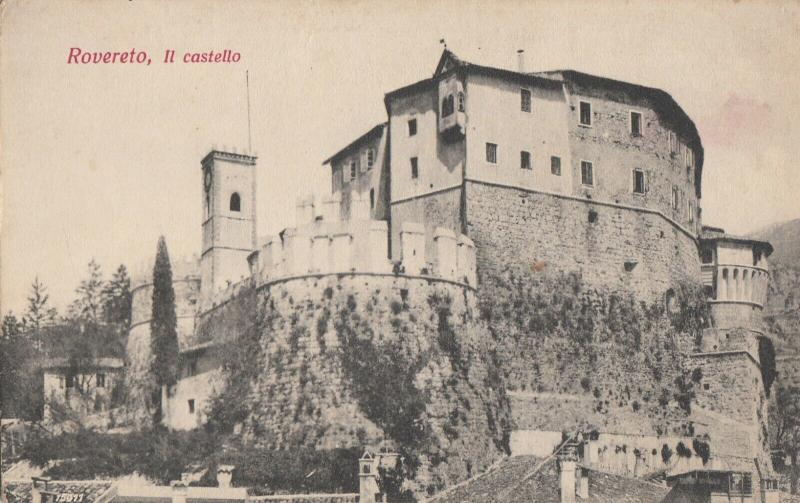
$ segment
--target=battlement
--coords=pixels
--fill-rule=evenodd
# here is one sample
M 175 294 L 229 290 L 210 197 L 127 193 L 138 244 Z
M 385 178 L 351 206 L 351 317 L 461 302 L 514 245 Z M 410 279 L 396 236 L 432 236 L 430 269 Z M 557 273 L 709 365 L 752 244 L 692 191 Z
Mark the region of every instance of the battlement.
M 388 224 L 384 221 L 369 220 L 327 221 L 320 219 L 302 227 L 285 229 L 279 236 L 268 237 L 265 243 L 249 257 L 251 276 L 259 284 L 283 278 L 313 274 L 357 273 L 397 274 L 430 276 L 476 286 L 476 281 L 474 244 L 467 236 L 457 236 L 448 229 L 438 228 L 433 232 L 434 251 L 432 256 L 426 256 L 425 245 L 426 237 L 424 227 L 416 223 L 404 223 L 400 233 L 400 244 L 401 256 L 396 260 L 390 260 L 388 250 Z
M 181 257 L 171 261 L 171 266 L 173 282 L 184 281 L 194 281 L 199 279 L 199 258 L 196 254 L 189 257 Z M 135 290 L 147 285 L 152 284 L 153 274 L 153 270 L 155 257 L 137 264 L 131 271 L 131 289 Z

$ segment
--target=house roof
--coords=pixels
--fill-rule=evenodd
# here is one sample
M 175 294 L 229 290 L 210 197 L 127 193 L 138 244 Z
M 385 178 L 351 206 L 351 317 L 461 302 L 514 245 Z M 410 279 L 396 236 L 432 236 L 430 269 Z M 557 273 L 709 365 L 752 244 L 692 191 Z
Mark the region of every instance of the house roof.
M 772 246 L 769 242 L 754 239 L 747 237 L 728 234 L 721 228 L 707 226 L 703 226 L 700 238 L 701 241 L 706 242 L 726 242 L 743 244 L 752 246 L 756 249 L 765 252 L 767 256 L 771 255 L 774 250 Z
M 466 482 L 444 491 L 427 500 L 427 503 L 519 503 L 535 501 L 539 503 L 560 503 L 560 477 L 556 459 L 552 457 L 544 459 L 531 456 L 517 456 L 507 458 L 484 473 Z M 589 498 L 583 501 L 590 503 L 632 502 L 642 503 L 663 501 L 670 490 L 664 486 L 643 480 L 616 475 L 589 469 Z
M 120 369 L 124 367 L 124 363 L 123 359 L 114 357 L 102 357 L 94 360 L 89 366 L 96 369 Z M 51 369 L 64 369 L 69 368 L 72 366 L 68 358 L 53 358 L 49 359 L 43 363 L 42 368 L 46 370 Z
M 79 503 L 101 503 L 109 501 L 114 498 L 114 484 L 110 481 L 52 481 L 47 483 L 46 492 L 54 493 L 57 495 L 82 495 Z M 7 481 L 3 486 L 4 498 L 10 503 L 31 503 L 32 499 L 31 493 L 32 485 L 31 481 Z
M 359 146 L 365 143 L 381 136 L 385 127 L 388 125 L 386 121 L 375 126 L 340 150 L 321 163 L 324 165 L 331 164 L 335 161 L 345 156 L 354 150 Z

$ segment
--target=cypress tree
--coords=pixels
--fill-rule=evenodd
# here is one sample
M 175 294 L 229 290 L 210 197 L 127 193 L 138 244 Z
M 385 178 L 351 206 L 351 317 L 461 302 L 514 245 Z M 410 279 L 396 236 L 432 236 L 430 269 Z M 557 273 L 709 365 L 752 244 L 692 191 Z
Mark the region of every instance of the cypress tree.
M 151 328 L 151 343 L 152 365 L 151 370 L 156 386 L 153 392 L 157 420 L 160 420 L 160 389 L 162 385 L 170 386 L 176 384 L 178 369 L 178 352 L 177 323 L 175 305 L 175 295 L 173 287 L 171 266 L 165 239 L 161 236 L 158 242 L 157 252 L 153 272 L 153 286 Z

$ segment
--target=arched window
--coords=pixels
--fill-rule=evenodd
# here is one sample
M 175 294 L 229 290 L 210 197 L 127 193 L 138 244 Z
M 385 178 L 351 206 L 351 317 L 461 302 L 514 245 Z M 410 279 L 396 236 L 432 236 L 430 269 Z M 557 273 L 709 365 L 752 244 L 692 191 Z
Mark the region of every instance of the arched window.
M 230 206 L 229 204 L 230 211 L 236 212 L 240 212 L 241 210 L 241 199 L 239 194 L 235 192 L 231 195 L 230 200 Z

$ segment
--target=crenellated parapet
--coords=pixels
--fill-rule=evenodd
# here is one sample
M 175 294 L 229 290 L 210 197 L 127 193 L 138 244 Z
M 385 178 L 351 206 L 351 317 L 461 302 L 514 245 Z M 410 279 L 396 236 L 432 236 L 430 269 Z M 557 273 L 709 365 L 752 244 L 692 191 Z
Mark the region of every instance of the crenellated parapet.
M 389 238 L 387 222 L 373 220 L 327 221 L 320 219 L 303 226 L 284 230 L 280 235 L 268 237 L 265 243 L 249 257 L 251 275 L 257 285 L 283 278 L 316 274 L 361 273 L 386 274 L 402 274 L 414 276 L 429 276 L 475 286 L 476 282 L 474 245 L 468 237 L 455 235 L 452 231 L 442 228 L 435 229 L 433 236 L 433 254 L 426 255 L 426 234 L 423 225 L 414 223 L 404 223 L 400 235 L 400 256 L 395 261 L 389 258 Z
M 760 314 L 765 303 L 769 279 L 769 272 L 767 258 L 772 253 L 772 247 L 769 243 L 725 234 L 721 229 L 706 227 L 700 241 L 701 266 L 702 280 L 710 304 L 715 328 L 749 328 L 757 326 L 760 321 Z

